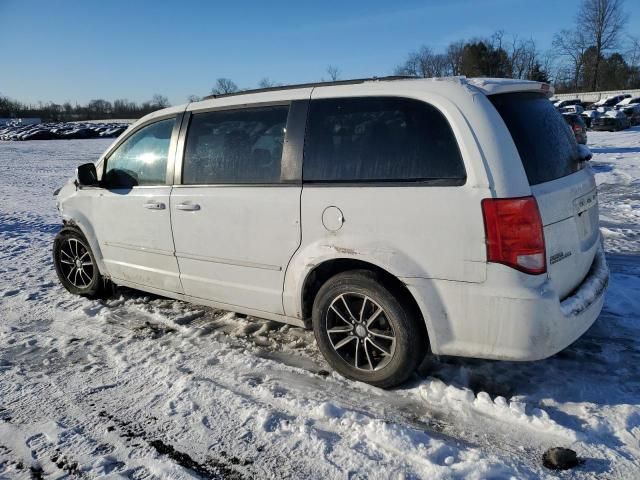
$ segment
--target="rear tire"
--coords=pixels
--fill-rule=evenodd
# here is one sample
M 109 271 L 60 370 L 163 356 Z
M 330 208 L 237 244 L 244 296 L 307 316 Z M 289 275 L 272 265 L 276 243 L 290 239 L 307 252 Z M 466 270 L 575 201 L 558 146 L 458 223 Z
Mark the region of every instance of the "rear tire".
M 53 248 L 53 259 L 56 272 L 61 283 L 70 293 L 90 298 L 100 297 L 106 290 L 106 283 L 98 269 L 95 257 L 86 239 L 80 230 L 72 227 L 65 227 L 55 236 Z
M 428 347 L 421 319 L 413 310 L 399 301 L 402 295 L 385 286 L 381 277 L 367 270 L 355 270 L 338 274 L 328 280 L 320 289 L 314 301 L 312 313 L 313 329 L 318 346 L 328 363 L 339 373 L 347 378 L 367 383 L 382 388 L 389 388 L 400 384 L 407 380 L 421 362 Z

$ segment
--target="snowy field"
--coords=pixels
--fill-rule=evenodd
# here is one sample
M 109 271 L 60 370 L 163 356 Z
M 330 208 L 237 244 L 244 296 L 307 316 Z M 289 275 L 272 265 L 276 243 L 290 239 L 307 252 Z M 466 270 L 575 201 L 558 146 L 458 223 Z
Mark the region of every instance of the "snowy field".
M 602 224 L 612 276 L 604 312 L 586 335 L 569 348 L 550 359 L 532 363 L 511 363 L 450 358 L 428 359 L 410 384 L 390 392 L 345 380 L 329 371 L 315 346 L 311 332 L 126 290 L 106 301 L 90 301 L 70 295 L 58 284 L 51 261 L 51 242 L 60 224 L 52 192 L 68 178 L 79 163 L 95 160 L 111 141 L 95 140 L 0 142 L 0 474 L 0 478 L 94 478 L 106 475 L 116 478 L 285 478 L 306 479 L 425 478 L 640 478 L 640 127 L 617 133 L 589 132 L 600 193 Z M 552 446 L 572 447 L 585 462 L 574 470 L 560 474 L 543 468 L 541 454 Z

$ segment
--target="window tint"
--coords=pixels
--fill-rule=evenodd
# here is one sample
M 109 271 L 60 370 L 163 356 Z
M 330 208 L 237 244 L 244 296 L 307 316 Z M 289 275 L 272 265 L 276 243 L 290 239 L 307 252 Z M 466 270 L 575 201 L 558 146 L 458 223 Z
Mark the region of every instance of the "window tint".
M 494 95 L 488 97 L 498 111 L 510 132 L 518 151 L 528 178 L 530 185 L 542 183 L 566 176 L 580 169 L 578 149 L 574 134 L 568 126 L 562 116 L 544 94 L 536 93 L 509 93 Z
M 440 111 L 424 102 L 404 98 L 364 97 L 358 98 L 315 100 L 311 102 L 304 157 L 303 174 L 304 180 L 312 182 L 415 181 L 437 180 L 447 184 L 463 184 L 466 176 L 458 145 L 449 124 Z
M 277 183 L 281 180 L 281 161 L 288 110 L 288 105 L 262 108 L 211 112 L 194 114 L 191 120 L 186 143 L 182 182 L 186 184 L 208 184 Z
M 144 127 L 132 135 L 111 154 L 107 160 L 104 180 L 110 188 L 127 188 L 139 185 L 162 185 L 166 183 L 166 168 L 170 141 L 175 119 L 160 121 Z

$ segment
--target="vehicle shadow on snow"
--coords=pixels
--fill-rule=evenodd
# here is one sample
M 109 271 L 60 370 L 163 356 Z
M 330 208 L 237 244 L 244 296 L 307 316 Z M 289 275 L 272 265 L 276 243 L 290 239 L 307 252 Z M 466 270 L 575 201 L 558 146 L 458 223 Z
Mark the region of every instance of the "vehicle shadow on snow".
M 610 172 L 614 170 L 614 166 L 612 164 L 606 163 L 593 163 L 591 166 L 592 170 L 597 173 L 606 173 Z
M 125 287 L 118 287 L 106 293 L 102 300 L 103 306 L 110 308 L 112 317 L 127 316 L 126 323 L 138 336 L 156 339 L 168 334 L 176 333 L 180 328 L 198 329 L 198 336 L 222 335 L 221 339 L 235 348 L 250 348 L 253 354 L 266 359 L 270 359 L 289 366 L 300 368 L 322 376 L 328 375 L 327 366 L 316 347 L 312 331 L 303 328 L 263 319 L 251 317 L 209 307 L 186 303 Z M 149 317 L 149 313 L 158 313 L 167 319 L 168 324 L 159 325 Z M 121 313 L 118 307 L 124 303 L 138 305 L 141 310 L 139 316 L 130 308 L 124 308 Z M 185 308 L 174 308 L 182 303 Z
M 589 147 L 590 151 L 597 154 L 627 154 L 640 153 L 640 147 Z

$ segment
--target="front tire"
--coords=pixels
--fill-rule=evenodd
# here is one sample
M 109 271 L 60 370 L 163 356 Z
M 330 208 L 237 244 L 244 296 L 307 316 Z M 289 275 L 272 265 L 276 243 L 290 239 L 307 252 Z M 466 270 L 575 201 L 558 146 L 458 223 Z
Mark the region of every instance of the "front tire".
M 315 337 L 320 350 L 329 364 L 339 373 L 347 378 L 371 384 L 383 388 L 389 388 L 405 382 L 423 359 L 427 343 L 421 321 L 413 310 L 399 301 L 401 295 L 384 286 L 381 277 L 370 271 L 358 270 L 338 274 L 328 280 L 320 289 L 314 301 L 312 316 Z
M 53 248 L 53 259 L 57 275 L 61 283 L 70 293 L 96 299 L 102 292 L 104 287 L 104 281 L 98 269 L 95 257 L 84 235 L 76 228 L 65 227 L 55 236 Z

